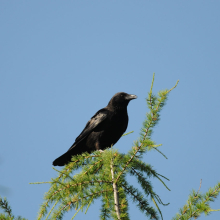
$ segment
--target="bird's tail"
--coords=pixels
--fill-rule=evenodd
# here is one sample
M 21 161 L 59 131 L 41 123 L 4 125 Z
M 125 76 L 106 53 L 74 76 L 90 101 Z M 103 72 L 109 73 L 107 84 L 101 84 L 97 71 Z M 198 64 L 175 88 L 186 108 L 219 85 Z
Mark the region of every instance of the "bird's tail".
M 69 163 L 70 162 L 73 155 L 71 155 L 68 151 L 53 161 L 53 166 L 63 166 Z

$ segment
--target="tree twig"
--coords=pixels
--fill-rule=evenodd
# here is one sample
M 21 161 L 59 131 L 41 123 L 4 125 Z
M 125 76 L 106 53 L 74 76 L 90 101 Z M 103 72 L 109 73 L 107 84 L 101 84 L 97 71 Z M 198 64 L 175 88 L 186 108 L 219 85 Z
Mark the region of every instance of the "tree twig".
M 198 195 L 201 188 L 202 180 L 201 178 L 200 183 L 200 185 L 198 190 L 196 196 Z

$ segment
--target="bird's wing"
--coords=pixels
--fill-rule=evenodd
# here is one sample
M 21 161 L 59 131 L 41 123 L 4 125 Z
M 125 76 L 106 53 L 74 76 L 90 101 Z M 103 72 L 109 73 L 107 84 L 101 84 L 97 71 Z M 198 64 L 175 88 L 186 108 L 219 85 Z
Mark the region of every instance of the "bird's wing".
M 75 140 L 74 144 L 70 147 L 68 151 L 72 149 L 80 142 L 85 138 L 96 128 L 106 122 L 106 121 L 108 114 L 108 110 L 104 108 L 100 110 L 87 122 L 87 123 L 84 129 L 80 134 Z

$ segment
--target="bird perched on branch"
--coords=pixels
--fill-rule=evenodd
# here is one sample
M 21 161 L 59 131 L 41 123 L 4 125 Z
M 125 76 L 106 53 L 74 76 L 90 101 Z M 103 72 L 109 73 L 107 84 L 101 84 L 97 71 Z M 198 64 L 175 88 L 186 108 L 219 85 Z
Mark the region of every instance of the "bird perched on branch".
M 87 123 L 84 129 L 81 133 L 76 139 L 72 146 L 70 147 L 68 151 L 53 161 L 53 166 L 63 166 L 71 161 L 72 156 L 84 153 L 85 152 L 91 153 L 92 151 L 99 150 L 103 150 L 115 144 L 120 138 L 127 129 L 128 121 L 127 106 L 131 99 L 137 99 L 137 96 L 128 94 L 123 92 L 119 92 L 114 95 L 111 99 L 106 107 L 98 111 Z

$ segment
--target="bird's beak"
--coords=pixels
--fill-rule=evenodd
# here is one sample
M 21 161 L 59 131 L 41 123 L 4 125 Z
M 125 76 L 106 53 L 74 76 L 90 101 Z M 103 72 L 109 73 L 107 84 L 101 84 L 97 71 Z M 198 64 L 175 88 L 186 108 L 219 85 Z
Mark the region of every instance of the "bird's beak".
M 138 97 L 136 95 L 132 95 L 132 93 L 130 96 L 130 94 L 126 96 L 126 99 L 129 100 L 136 99 Z

